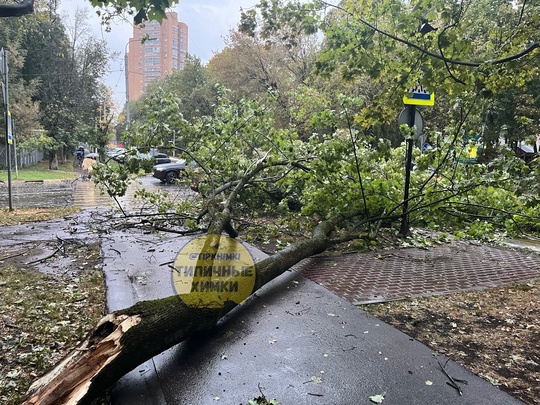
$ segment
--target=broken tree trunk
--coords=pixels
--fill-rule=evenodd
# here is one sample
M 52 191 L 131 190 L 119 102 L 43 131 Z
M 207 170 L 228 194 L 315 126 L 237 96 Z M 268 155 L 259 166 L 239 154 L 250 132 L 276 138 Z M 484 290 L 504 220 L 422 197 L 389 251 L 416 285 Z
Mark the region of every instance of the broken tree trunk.
M 118 379 L 145 361 L 194 335 L 213 329 L 221 318 L 237 305 L 229 300 L 224 308 L 198 308 L 188 307 L 177 295 L 166 298 L 150 301 L 142 301 L 129 308 L 111 313 L 102 318 L 89 338 L 85 341 L 52 370 L 33 383 L 23 404 L 87 404 L 103 395 Z M 256 274 L 253 292 L 278 276 L 303 259 L 324 251 L 333 243 L 328 236 L 335 225 L 330 222 L 322 222 L 315 228 L 312 238 L 299 242 L 260 262 L 255 265 Z

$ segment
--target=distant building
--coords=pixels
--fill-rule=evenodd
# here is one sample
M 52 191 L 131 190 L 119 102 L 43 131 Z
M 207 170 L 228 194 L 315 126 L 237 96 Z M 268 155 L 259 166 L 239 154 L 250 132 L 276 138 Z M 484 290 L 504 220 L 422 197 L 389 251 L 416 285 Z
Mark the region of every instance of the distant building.
M 183 69 L 188 49 L 188 26 L 184 23 L 178 21 L 178 16 L 176 12 L 167 12 L 167 19 L 163 20 L 161 24 L 155 21 L 146 22 L 143 26 L 134 27 L 133 36 L 128 43 L 129 50 L 127 54 L 127 94 L 130 101 L 138 99 L 149 84 L 154 81 L 166 77 L 174 71 Z M 144 37 L 148 38 L 144 43 L 140 43 Z

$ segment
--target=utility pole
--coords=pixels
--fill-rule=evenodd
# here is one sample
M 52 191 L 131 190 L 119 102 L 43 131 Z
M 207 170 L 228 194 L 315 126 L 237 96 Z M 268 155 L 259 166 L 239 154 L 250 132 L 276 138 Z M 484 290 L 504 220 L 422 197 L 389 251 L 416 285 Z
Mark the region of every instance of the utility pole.
M 405 185 L 403 203 L 402 220 L 400 229 L 399 234 L 403 236 L 409 236 L 410 232 L 408 217 L 409 187 L 410 189 L 410 176 L 412 168 L 412 157 L 414 141 L 412 137 L 408 137 L 406 141 L 407 150 L 406 148 Z M 415 106 L 409 106 L 407 109 L 408 119 L 407 125 L 412 129 L 415 125 L 415 116 L 417 111 Z

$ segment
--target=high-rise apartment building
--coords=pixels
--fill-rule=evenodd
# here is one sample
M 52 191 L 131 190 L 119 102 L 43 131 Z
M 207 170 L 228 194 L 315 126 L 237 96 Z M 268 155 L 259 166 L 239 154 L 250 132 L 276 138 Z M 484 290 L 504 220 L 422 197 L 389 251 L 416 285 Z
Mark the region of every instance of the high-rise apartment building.
M 126 94 L 129 102 L 138 99 L 149 84 L 157 79 L 161 79 L 175 71 L 183 68 L 188 50 L 188 26 L 184 23 L 178 21 L 178 16 L 176 12 L 167 12 L 167 19 L 163 19 L 161 24 L 155 21 L 146 22 L 143 26 L 134 27 L 133 36 L 128 43 L 129 50 L 126 57 Z M 142 43 L 143 38 L 148 38 Z

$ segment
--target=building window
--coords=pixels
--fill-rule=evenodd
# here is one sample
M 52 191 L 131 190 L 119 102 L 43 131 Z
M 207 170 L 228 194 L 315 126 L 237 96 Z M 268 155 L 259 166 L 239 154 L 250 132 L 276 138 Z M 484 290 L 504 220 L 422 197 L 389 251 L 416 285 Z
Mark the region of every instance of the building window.
M 144 44 L 146 46 L 152 46 L 160 43 L 160 35 L 159 31 L 155 32 L 150 32 L 147 39 Z
M 150 72 L 145 72 L 145 81 L 146 79 L 147 78 L 151 78 L 160 77 L 161 75 L 160 71 L 152 71 Z
M 152 83 L 157 81 L 158 79 L 159 81 L 159 77 L 147 77 L 149 78 L 145 78 L 144 83 L 144 85 L 145 87 Z
M 145 57 L 145 66 L 159 66 L 160 64 L 160 58 L 151 57 L 147 57 L 146 59 Z
M 156 46 L 148 46 L 146 47 L 145 48 L 145 55 L 159 55 L 160 53 L 160 47 Z

